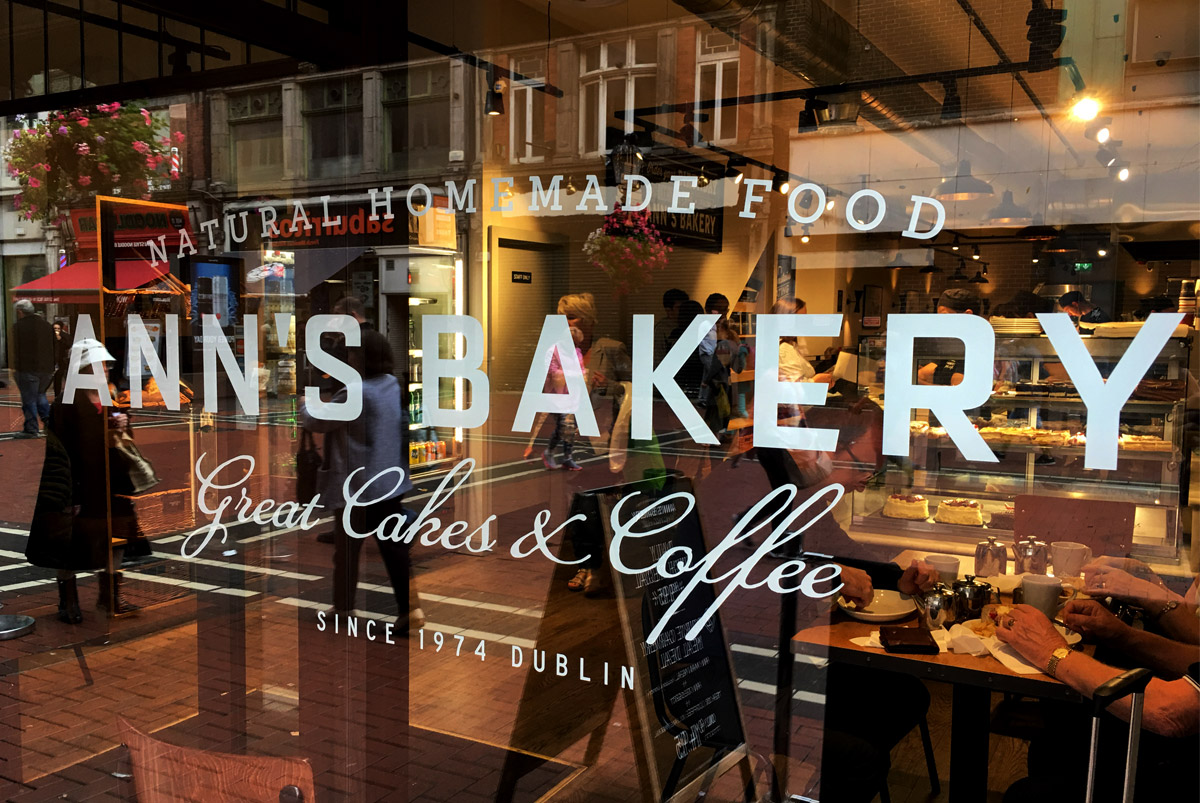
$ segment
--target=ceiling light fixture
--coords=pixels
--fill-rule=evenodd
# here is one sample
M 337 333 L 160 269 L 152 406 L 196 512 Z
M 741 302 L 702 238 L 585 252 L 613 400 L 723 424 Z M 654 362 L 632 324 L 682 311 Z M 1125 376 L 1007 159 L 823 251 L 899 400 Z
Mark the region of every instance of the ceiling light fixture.
M 833 198 L 829 198 L 826 203 L 825 207 L 826 211 L 832 211 L 834 208 L 836 203 Z
M 1111 130 L 1110 126 L 1113 118 L 1108 116 L 1101 116 L 1092 121 L 1085 129 L 1084 134 L 1086 138 L 1091 139 L 1101 144 L 1108 142 L 1111 136 Z
M 961 119 L 962 115 L 962 99 L 958 92 L 957 81 L 951 77 L 943 81 L 944 95 L 941 117 L 942 122 Z
M 1095 119 L 1098 115 L 1101 109 L 1101 104 L 1095 97 L 1088 96 L 1080 99 L 1074 104 L 1070 112 L 1071 116 L 1080 121 L 1090 121 Z
M 960 257 L 959 259 L 959 263 L 954 272 L 947 279 L 948 282 L 964 282 L 969 280 L 964 271 L 965 265 L 965 260 Z
M 951 245 L 951 250 L 957 252 L 960 248 L 960 242 L 959 235 L 955 233 L 953 241 Z
M 912 265 L 902 258 L 901 252 L 897 251 L 892 261 L 886 266 L 890 269 L 897 270 L 908 267 L 912 267 Z
M 488 74 L 488 80 L 489 84 L 485 99 L 484 109 L 486 116 L 499 116 L 505 114 L 503 93 L 504 89 L 504 82 L 495 78 L 493 71 L 489 67 Z
M 972 252 L 972 259 L 978 261 L 981 256 L 981 252 L 979 246 L 975 245 Z
M 776 187 L 780 193 L 786 195 L 790 187 L 789 175 L 781 171 L 777 171 L 774 176 L 774 180 Z
M 1114 150 L 1108 147 L 1102 147 L 1098 150 L 1095 159 L 1104 167 L 1110 167 L 1117 161 L 1118 155 Z
M 803 233 L 800 239 L 801 243 L 808 244 L 810 241 L 811 224 L 803 224 Z
M 1109 166 L 1109 172 L 1111 177 L 1121 182 L 1126 182 L 1130 176 L 1130 170 L 1129 163 L 1125 161 L 1118 161 Z
M 1008 224 L 1032 224 L 1033 214 L 1028 208 L 1017 206 L 1011 190 L 1005 190 L 1000 204 L 988 213 L 988 222 L 1001 225 Z
M 1099 248 L 1097 251 L 1097 255 L 1102 258 L 1107 256 L 1108 252 L 1106 248 Z
M 994 195 L 994 190 L 991 184 L 972 175 L 970 161 L 964 160 L 959 163 L 958 171 L 955 176 L 944 179 L 934 193 L 936 199 L 944 201 L 968 201 Z

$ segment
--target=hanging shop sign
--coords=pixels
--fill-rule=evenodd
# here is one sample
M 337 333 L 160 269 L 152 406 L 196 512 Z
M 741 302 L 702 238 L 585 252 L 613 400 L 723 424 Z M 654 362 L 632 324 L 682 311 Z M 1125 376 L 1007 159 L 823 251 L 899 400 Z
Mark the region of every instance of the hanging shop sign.
M 654 161 L 645 168 L 645 176 L 655 185 L 669 185 L 677 177 L 695 179 L 684 182 L 693 188 L 688 192 L 694 199 L 696 206 L 690 214 L 670 210 L 669 198 L 659 197 L 650 206 L 650 222 L 666 237 L 672 246 L 689 248 L 714 253 L 720 252 L 722 247 L 724 213 L 723 182 L 711 180 L 698 169 L 693 173 L 681 173 L 676 167 L 674 174 L 667 167 Z
M 150 242 L 160 243 L 165 248 L 178 249 L 182 240 L 191 240 L 187 215 L 179 209 L 171 209 L 158 205 L 139 205 L 135 203 L 121 203 L 112 216 L 110 245 L 121 250 L 120 258 L 128 258 L 142 254 L 149 255 Z M 94 254 L 98 251 L 99 226 L 95 207 L 69 210 L 69 236 L 74 241 L 76 258 Z

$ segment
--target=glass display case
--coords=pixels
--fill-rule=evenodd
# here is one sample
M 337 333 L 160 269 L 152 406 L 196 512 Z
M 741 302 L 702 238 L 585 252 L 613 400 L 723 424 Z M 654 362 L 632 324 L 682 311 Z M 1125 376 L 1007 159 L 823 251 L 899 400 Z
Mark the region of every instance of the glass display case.
M 425 316 L 461 314 L 464 304 L 461 261 L 452 253 L 419 253 L 407 248 L 403 255 L 382 260 L 388 333 L 397 354 L 407 354 L 407 363 L 401 371 L 406 392 L 410 424 L 409 441 L 409 468 L 415 475 L 460 459 L 463 436 L 462 430 L 429 426 L 424 411 L 435 404 L 445 408 L 461 409 L 463 401 L 462 379 L 442 379 L 437 387 L 425 381 L 423 342 Z M 444 358 L 461 356 L 461 336 L 443 338 L 440 347 Z M 388 279 L 388 274 L 402 272 L 403 281 L 395 287 L 401 292 L 389 293 L 393 286 Z
M 999 462 L 967 461 L 928 410 L 913 411 L 909 458 L 892 457 L 853 502 L 853 527 L 861 532 L 906 534 L 935 540 L 976 542 L 982 531 L 1010 538 L 1019 510 L 1043 519 L 1081 527 L 1100 508 L 1113 502 L 1113 531 L 1132 523 L 1129 552 L 1172 560 L 1178 555 L 1184 420 L 1191 334 L 1170 339 L 1121 411 L 1118 466 L 1113 470 L 1085 469 L 1087 409 L 1059 363 L 1049 339 L 1043 336 L 996 337 L 994 393 L 985 405 L 967 413 Z M 860 391 L 883 406 L 884 335 L 860 340 Z M 1129 347 L 1131 338 L 1085 337 L 1081 338 L 1105 377 Z M 917 340 L 915 367 L 946 357 L 933 340 Z

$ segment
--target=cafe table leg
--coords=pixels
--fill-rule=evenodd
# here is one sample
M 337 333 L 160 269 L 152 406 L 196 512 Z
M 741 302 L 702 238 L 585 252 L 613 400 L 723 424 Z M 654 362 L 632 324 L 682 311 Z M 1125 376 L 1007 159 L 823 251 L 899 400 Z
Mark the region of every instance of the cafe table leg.
M 975 803 L 986 799 L 988 786 L 989 730 L 991 697 L 988 688 L 956 683 L 953 688 L 949 796 L 951 803 Z

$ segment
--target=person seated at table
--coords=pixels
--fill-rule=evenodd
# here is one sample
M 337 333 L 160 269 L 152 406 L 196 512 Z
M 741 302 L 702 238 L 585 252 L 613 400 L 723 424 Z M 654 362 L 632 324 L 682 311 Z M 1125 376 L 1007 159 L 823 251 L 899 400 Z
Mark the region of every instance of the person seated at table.
M 1174 592 L 1145 564 L 1135 559 L 1104 556 L 1096 559 L 1084 567 L 1084 593 L 1094 598 L 1110 597 L 1123 603 L 1137 606 L 1145 612 L 1144 620 L 1153 629 L 1174 640 L 1192 645 L 1200 644 L 1200 620 L 1197 609 L 1197 594 L 1200 577 L 1196 579 L 1184 596 Z
M 1196 757 L 1200 752 L 1200 693 L 1185 679 L 1171 680 L 1155 677 L 1146 688 L 1136 786 L 1137 801 L 1194 800 L 1200 797 L 1200 779 L 1196 771 Z M 1084 798 L 1091 721 L 1085 709 L 1076 706 L 1057 719 L 1052 737 L 1031 741 L 1028 762 L 1030 775 L 1011 786 L 1004 797 L 1005 803 L 1070 803 Z M 1098 687 L 1124 671 L 1068 647 L 1065 638 L 1045 615 L 1030 605 L 1017 605 L 997 621 L 997 636 L 1026 660 L 1090 699 Z M 1120 794 L 1128 729 L 1113 717 L 1128 721 L 1131 708 L 1130 696 L 1111 704 L 1102 722 L 1095 788 L 1098 802 L 1116 799 Z

